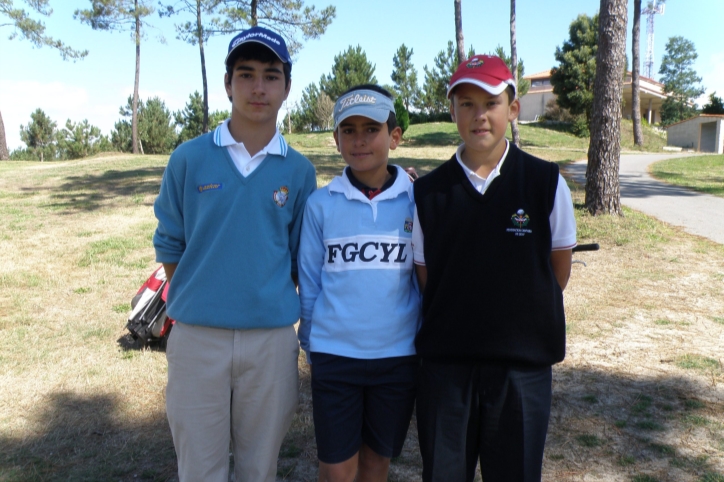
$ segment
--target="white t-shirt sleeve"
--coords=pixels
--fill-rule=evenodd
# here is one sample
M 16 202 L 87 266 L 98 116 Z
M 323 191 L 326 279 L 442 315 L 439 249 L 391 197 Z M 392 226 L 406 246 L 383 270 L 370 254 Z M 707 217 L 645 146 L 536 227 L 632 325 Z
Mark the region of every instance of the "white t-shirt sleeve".
M 415 264 L 421 265 L 425 266 L 424 251 L 424 237 L 419 221 L 417 209 L 415 205 L 414 214 L 412 236 L 413 260 Z
M 571 249 L 576 246 L 576 225 L 571 194 L 564 178 L 559 174 L 558 183 L 553 208 L 549 220 L 551 228 L 552 246 L 552 251 Z

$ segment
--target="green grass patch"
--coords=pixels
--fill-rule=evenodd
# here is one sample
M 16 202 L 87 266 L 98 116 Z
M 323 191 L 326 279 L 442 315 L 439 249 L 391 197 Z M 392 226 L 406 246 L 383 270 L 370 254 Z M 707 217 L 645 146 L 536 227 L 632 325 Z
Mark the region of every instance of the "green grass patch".
M 651 407 L 653 399 L 647 395 L 640 395 L 631 407 L 631 411 L 637 414 L 641 414 L 647 411 Z
M 717 323 L 724 325 L 724 317 L 712 317 L 712 320 Z
M 582 397 L 582 400 L 590 404 L 595 404 L 599 402 L 598 398 L 595 395 L 589 394 Z
M 583 434 L 576 437 L 576 439 L 580 445 L 591 448 L 601 446 L 604 441 L 597 436 L 593 434 Z
M 699 482 L 724 482 L 724 475 L 723 475 L 719 473 L 708 473 L 703 476 L 703 477 L 699 479 Z
M 664 319 L 658 319 L 653 322 L 657 325 L 663 326 L 668 325 L 670 325 L 672 322 L 670 320 Z
M 651 166 L 651 173 L 657 178 L 665 182 L 715 196 L 724 197 L 724 155 L 705 155 L 659 161 Z
M 676 364 L 678 367 L 686 369 L 707 370 L 714 370 L 720 367 L 719 361 L 705 356 L 693 354 L 687 354 L 677 358 Z
M 127 313 L 131 311 L 131 304 L 129 303 L 125 303 L 123 304 L 115 305 L 112 307 L 112 311 L 116 313 Z
M 135 251 L 149 246 L 147 239 L 139 237 L 113 237 L 91 243 L 77 264 L 82 267 L 100 264 L 109 264 L 122 267 L 131 267 L 135 266 L 140 268 L 147 267 L 148 259 L 129 261 L 129 256 Z
M 653 443 L 649 444 L 649 448 L 659 455 L 664 456 L 673 456 L 676 452 L 675 448 L 666 444 Z
M 654 421 L 648 420 L 644 420 L 636 423 L 635 427 L 642 430 L 653 431 L 664 431 L 664 426 Z
M 618 464 L 619 465 L 624 467 L 634 465 L 636 461 L 636 459 L 634 456 L 630 455 L 625 455 L 620 457 L 619 458 L 617 462 Z
M 706 405 L 701 401 L 697 399 L 687 399 L 685 400 L 684 401 L 684 407 L 689 410 L 696 410 L 703 409 Z

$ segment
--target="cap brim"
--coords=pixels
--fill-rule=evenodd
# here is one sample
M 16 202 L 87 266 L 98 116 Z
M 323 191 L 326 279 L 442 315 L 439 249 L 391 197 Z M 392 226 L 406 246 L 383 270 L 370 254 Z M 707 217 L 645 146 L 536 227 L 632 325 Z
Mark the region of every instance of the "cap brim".
M 277 57 L 283 63 L 287 63 L 287 60 L 283 59 L 276 51 L 267 44 L 261 41 L 253 39 L 249 39 L 236 45 L 227 55 L 224 62 L 227 64 L 229 59 L 234 52 L 243 45 L 249 43 L 257 43 L 262 45 L 274 53 Z
M 517 97 L 517 90 L 513 84 L 506 82 L 502 82 L 496 85 L 489 84 L 485 82 L 476 79 L 468 78 L 463 78 L 458 80 L 449 87 L 447 93 L 447 98 L 449 99 L 454 88 L 460 84 L 467 83 L 475 85 L 489 93 L 493 95 L 498 95 L 507 89 L 508 86 L 512 86 L 515 92 Z
M 359 105 L 347 109 L 339 116 L 334 127 L 334 131 L 346 119 L 353 116 L 360 116 L 368 118 L 376 122 L 381 123 L 387 122 L 391 111 L 389 109 L 368 105 Z

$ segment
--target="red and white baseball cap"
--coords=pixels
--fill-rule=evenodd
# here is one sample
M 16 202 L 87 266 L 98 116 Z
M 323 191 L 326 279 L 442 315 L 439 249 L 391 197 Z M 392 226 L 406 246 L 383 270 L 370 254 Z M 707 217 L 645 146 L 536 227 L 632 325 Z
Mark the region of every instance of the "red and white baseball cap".
M 517 87 L 511 72 L 503 60 L 497 56 L 483 55 L 476 55 L 461 63 L 451 78 L 447 92 L 447 97 L 450 98 L 453 89 L 458 85 L 462 83 L 469 83 L 479 87 L 493 95 L 500 95 L 508 86 L 512 86 L 517 98 Z

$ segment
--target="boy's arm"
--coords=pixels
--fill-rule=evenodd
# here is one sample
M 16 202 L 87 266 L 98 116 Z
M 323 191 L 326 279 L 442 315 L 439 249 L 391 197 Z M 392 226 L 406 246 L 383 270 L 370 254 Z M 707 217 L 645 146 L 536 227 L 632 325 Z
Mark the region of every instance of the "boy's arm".
M 311 164 L 305 175 L 304 184 L 300 192 L 299 197 L 295 203 L 292 223 L 290 227 L 289 238 L 289 247 L 291 255 L 291 278 L 298 288 L 299 278 L 297 268 L 298 264 L 297 259 L 299 247 L 300 235 L 304 211 L 307 199 L 316 189 L 316 173 L 314 168 Z
M 153 243 L 156 255 L 156 261 L 162 263 L 168 280 L 170 281 L 186 247 L 183 208 L 183 185 L 176 179 L 172 164 L 175 157 L 173 153 L 164 172 L 159 194 L 154 203 L 154 212 L 158 222 L 153 238 Z
M 425 265 L 415 264 L 415 270 L 417 277 L 420 290 L 421 294 L 424 292 L 427 280 L 427 270 Z
M 566 288 L 570 276 L 572 263 L 572 249 L 566 249 L 562 250 L 551 251 L 551 263 L 554 274 L 560 286 L 562 291 Z
M 177 266 L 178 266 L 178 263 L 162 263 L 166 277 L 168 283 L 170 284 L 172 278 Z
M 311 362 L 309 354 L 311 325 L 314 306 L 322 290 L 321 276 L 324 263 L 325 250 L 322 227 L 314 214 L 313 203 L 307 203 L 304 212 L 304 218 L 302 224 L 298 255 L 299 296 L 300 294 L 301 313 L 298 334 L 300 345 L 307 355 L 307 363 Z

